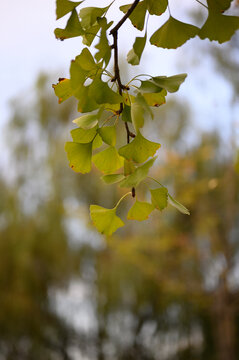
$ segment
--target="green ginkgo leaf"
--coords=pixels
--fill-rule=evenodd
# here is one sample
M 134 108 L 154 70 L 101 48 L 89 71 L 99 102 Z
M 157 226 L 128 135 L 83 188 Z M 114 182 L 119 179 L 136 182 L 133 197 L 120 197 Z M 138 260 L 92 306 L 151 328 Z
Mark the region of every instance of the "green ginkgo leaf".
M 188 209 L 183 205 L 172 197 L 172 196 L 168 194 L 168 202 L 174 207 L 178 209 L 181 213 L 185 214 L 190 215 L 190 213 Z
M 126 122 L 132 122 L 131 115 L 131 106 L 125 105 L 124 106 L 122 114 L 122 120 Z
M 168 4 L 168 0 L 162 0 L 158 1 L 152 0 L 145 0 L 147 5 L 147 8 L 150 14 L 153 15 L 158 15 L 158 16 L 165 12 L 167 8 Z
M 140 103 L 136 102 L 134 102 L 131 106 L 131 116 L 132 122 L 136 131 L 137 134 L 139 130 L 140 127 L 141 129 L 144 125 L 144 109 Z
M 108 9 L 110 5 L 104 8 L 90 7 L 86 7 L 80 10 L 80 15 L 82 26 L 85 29 L 89 29 L 96 23 L 97 19 L 98 18 L 102 17 L 104 14 Z
M 144 93 L 143 96 L 148 105 L 154 107 L 160 107 L 158 106 L 162 105 L 166 103 L 165 95 L 166 97 L 167 92 L 163 89 L 164 90 L 159 93 Z
M 124 222 L 116 215 L 116 208 L 111 209 L 107 209 L 103 207 L 96 205 L 92 205 L 91 204 L 90 209 L 91 218 L 95 226 L 99 232 L 105 235 L 111 235 L 119 228 L 123 226 L 124 226 Z
M 105 63 L 105 66 L 107 66 L 110 60 L 111 56 L 111 47 L 110 47 L 106 32 L 109 26 L 110 27 L 111 26 L 113 22 L 110 22 L 108 25 L 106 18 L 100 18 L 96 21 L 98 21 L 98 23 L 101 27 L 101 31 L 100 38 L 98 43 L 95 47 L 98 51 L 95 55 L 95 59 L 99 62 L 102 58 Z
M 154 206 L 159 210 L 162 210 L 167 207 L 168 199 L 168 190 L 164 187 L 156 189 L 150 189 L 151 195 L 151 201 Z
M 144 26 L 145 18 L 147 9 L 147 5 L 145 1 L 141 1 L 137 6 L 129 17 L 129 18 L 133 25 L 135 27 L 139 30 L 143 30 Z M 128 4 L 120 7 L 120 10 L 125 13 L 127 12 L 132 5 L 133 4 Z
M 136 201 L 129 211 L 127 217 L 127 219 L 132 220 L 142 221 L 148 219 L 150 213 L 154 210 L 154 206 L 151 204 L 147 202 L 140 202 L 136 200 Z
M 209 15 L 205 23 L 201 29 L 199 33 L 199 38 L 203 39 L 207 38 L 212 41 L 218 41 L 219 43 L 223 43 L 230 40 L 231 38 L 234 34 L 239 28 L 239 17 L 235 16 L 230 16 L 222 15 L 219 11 L 219 13 L 213 11 L 209 11 Z
M 76 10 L 74 9 L 68 21 L 65 29 L 56 28 L 54 32 L 56 38 L 62 40 L 75 37 L 80 36 L 84 34 L 84 30 L 82 29 L 81 24 L 78 17 Z
M 78 128 L 71 130 L 71 134 L 73 141 L 73 142 L 80 143 L 90 143 L 96 137 L 97 131 L 97 126 L 94 127 L 89 129 Z
M 135 169 L 135 171 L 131 174 L 126 177 L 120 184 L 120 187 L 124 188 L 125 187 L 135 187 L 139 185 L 141 181 L 145 179 L 147 177 L 149 170 L 152 166 L 156 158 L 154 158 L 149 160 L 144 164 Z
M 124 175 L 120 174 L 108 174 L 110 175 L 105 175 L 100 178 L 107 184 L 114 184 L 119 182 L 124 179 Z
M 168 77 L 166 76 L 161 76 L 153 77 L 149 80 L 153 83 L 160 88 L 160 87 L 166 90 L 171 93 L 178 91 L 178 90 L 180 86 L 185 80 L 187 76 L 186 72 L 182 74 L 180 74 Z
M 59 99 L 59 103 L 61 103 L 66 100 L 73 95 L 73 89 L 72 91 L 70 80 L 68 79 L 62 78 L 64 79 L 59 79 L 59 80 L 58 84 L 53 84 L 52 87 L 54 88 L 55 94 Z
M 98 153 L 93 156 L 92 160 L 97 168 L 101 171 L 108 174 L 114 172 L 123 166 L 124 162 L 124 159 L 120 156 L 119 155 L 115 147 L 111 146 L 106 149 Z
M 146 161 L 149 157 L 153 156 L 160 147 L 161 145 L 158 143 L 152 142 L 143 137 L 141 133 L 139 131 L 137 135 L 132 142 L 124 146 L 119 149 L 119 154 L 128 160 L 132 160 L 138 163 L 142 163 Z
M 196 36 L 200 29 L 193 25 L 181 22 L 170 16 L 167 22 L 161 27 L 151 36 L 150 40 L 151 44 L 160 47 L 170 49 L 175 49 L 180 46 L 184 44 L 188 40 Z
M 136 37 L 133 47 L 133 49 L 131 49 L 127 55 L 127 61 L 132 65 L 137 65 L 141 62 L 140 61 L 146 42 L 146 33 L 144 37 Z
M 115 146 L 116 142 L 116 127 L 114 126 L 106 126 L 98 129 L 98 132 L 104 142 L 109 145 Z
M 75 119 L 73 122 L 74 123 L 83 129 L 90 129 L 96 126 L 98 122 L 98 114 L 85 114 L 87 115 L 83 115 L 80 117 Z
M 95 78 L 95 79 L 90 86 L 89 95 L 91 97 L 99 104 L 103 104 L 107 103 L 112 104 L 117 104 L 121 102 L 122 102 L 122 96 L 110 89 L 108 85 L 100 79 L 99 78 Z
M 56 0 L 56 13 L 57 19 L 59 19 L 68 13 L 72 11 L 79 5 L 83 2 L 81 1 L 77 2 L 73 2 L 68 0 Z
M 211 10 L 215 12 L 223 12 L 228 9 L 229 9 L 233 0 L 207 0 L 208 7 L 209 11 Z
M 85 173 L 87 173 L 91 171 L 91 167 L 92 147 L 92 143 L 83 144 L 72 142 L 67 142 L 65 145 L 65 150 L 67 153 L 67 159 L 68 157 L 70 167 L 76 172 Z

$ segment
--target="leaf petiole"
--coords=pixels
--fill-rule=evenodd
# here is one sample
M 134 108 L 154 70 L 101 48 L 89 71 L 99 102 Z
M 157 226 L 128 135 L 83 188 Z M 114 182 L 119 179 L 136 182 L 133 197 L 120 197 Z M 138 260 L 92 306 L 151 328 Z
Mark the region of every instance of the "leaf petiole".
M 114 208 L 114 209 L 118 209 L 117 208 L 125 197 L 132 194 L 133 193 L 129 192 L 125 194 L 124 194 L 120 199 Z

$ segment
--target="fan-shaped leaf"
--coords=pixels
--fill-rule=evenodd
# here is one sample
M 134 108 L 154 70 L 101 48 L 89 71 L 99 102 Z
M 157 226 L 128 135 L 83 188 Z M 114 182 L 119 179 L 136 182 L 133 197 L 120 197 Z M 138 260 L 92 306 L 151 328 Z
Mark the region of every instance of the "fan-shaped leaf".
M 116 130 L 115 126 L 106 126 L 108 127 L 103 127 L 98 130 L 98 132 L 104 142 L 109 145 L 115 146 L 116 142 Z
M 123 221 L 116 215 L 116 210 L 115 208 L 111 209 L 107 209 L 97 205 L 92 205 L 91 204 L 90 209 L 91 218 L 95 226 L 99 232 L 105 235 L 112 235 L 116 230 L 124 225 Z
M 223 43 L 230 40 L 231 38 L 234 34 L 239 28 L 239 17 L 222 15 L 221 13 L 217 13 L 213 11 L 209 11 L 209 16 L 199 33 L 199 38 L 203 39 L 207 38 L 212 41 L 218 41 L 219 43 Z
M 83 129 L 90 129 L 96 126 L 98 122 L 98 114 L 86 114 L 72 121 L 76 124 Z
M 65 29 L 56 28 L 54 32 L 55 35 L 57 39 L 63 40 L 69 38 L 80 36 L 84 34 L 84 30 L 82 29 L 81 24 L 78 17 L 76 10 L 74 9 L 68 21 Z
M 129 18 L 133 25 L 135 27 L 139 30 L 143 30 L 144 27 L 145 17 L 147 9 L 147 5 L 145 1 L 141 1 L 137 6 L 129 17 Z M 132 4 L 128 4 L 120 7 L 120 10 L 125 13 L 128 11 Z
M 81 1 L 77 2 L 73 2 L 68 0 L 56 0 L 56 13 L 57 19 L 59 19 L 68 13 L 72 11 L 79 5 L 83 2 Z
M 73 92 L 71 86 L 70 81 L 71 80 L 63 78 L 65 79 L 59 79 L 59 80 L 58 84 L 53 84 L 52 86 L 54 89 L 56 95 L 59 99 L 59 103 L 61 103 L 66 100 L 71 96 L 72 96 Z
M 143 137 L 139 131 L 137 135 L 132 142 L 124 146 L 119 149 L 119 154 L 128 160 L 132 160 L 138 163 L 142 163 L 146 161 L 149 157 L 153 156 L 158 149 L 162 146 L 158 143 L 152 142 Z
M 153 164 L 156 158 L 154 158 L 149 160 L 144 164 L 135 169 L 135 171 L 124 179 L 120 184 L 120 187 L 134 187 L 138 186 L 141 181 L 147 177 L 150 167 L 152 167 Z
M 65 150 L 67 153 L 67 155 L 69 162 L 70 167 L 76 172 L 85 173 L 87 173 L 91 171 L 91 167 L 92 147 L 92 143 L 83 144 L 72 142 L 67 142 L 65 145 Z
M 78 128 L 71 130 L 71 135 L 74 142 L 81 143 L 88 143 L 92 141 L 96 135 L 97 133 L 97 126 L 94 127 L 89 129 Z
M 158 47 L 166 48 L 171 49 L 175 49 L 180 46 L 184 44 L 188 40 L 196 36 L 199 30 L 196 26 L 189 24 L 181 22 L 170 16 L 167 22 L 161 27 L 151 36 L 150 40 L 151 44 L 152 44 Z
M 167 8 L 168 4 L 168 0 L 162 0 L 158 1 L 152 0 L 145 0 L 147 5 L 148 10 L 151 15 L 158 15 L 158 16 L 165 12 Z
M 123 158 L 119 155 L 115 147 L 111 146 L 106 149 L 98 153 L 93 156 L 92 160 L 97 168 L 101 171 L 105 173 L 110 173 L 114 172 L 123 166 L 123 162 L 124 162 Z
M 129 211 L 127 217 L 130 220 L 135 220 L 142 221 L 147 219 L 150 213 L 154 210 L 154 206 L 152 204 L 145 202 L 140 202 L 136 200 L 136 201 Z
M 131 49 L 127 55 L 127 61 L 132 65 L 137 65 L 141 62 L 140 61 L 146 42 L 146 33 L 144 37 L 136 37 L 133 47 L 133 49 Z
M 151 194 L 151 198 L 152 204 L 159 210 L 163 210 L 166 206 L 167 208 L 168 198 L 168 190 L 165 188 L 159 188 L 157 189 L 152 189 L 150 190 Z
M 100 178 L 107 184 L 112 184 L 117 183 L 124 179 L 124 175 L 120 174 L 108 174 L 110 175 L 105 175 Z

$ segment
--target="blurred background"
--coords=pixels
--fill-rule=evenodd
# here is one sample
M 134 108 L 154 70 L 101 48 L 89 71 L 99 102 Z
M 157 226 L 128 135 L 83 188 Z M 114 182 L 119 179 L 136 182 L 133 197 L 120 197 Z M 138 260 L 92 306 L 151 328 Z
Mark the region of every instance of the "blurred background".
M 89 218 L 89 204 L 93 203 L 112 208 L 120 194 L 116 187 L 103 185 L 96 170 L 84 176 L 72 172 L 68 166 L 64 146 L 76 115 L 76 103 L 71 99 L 59 106 L 51 85 L 60 77 L 67 77 L 70 60 L 82 50 L 80 39 L 59 42 L 54 39 L 53 29 L 62 25 L 55 22 L 55 2 L 50 0 L 38 1 L 23 0 L 19 2 L 0 2 L 2 45 L 1 65 L 2 69 L 0 159 L 0 360 L 239 360 L 239 159 L 238 155 L 239 115 L 239 32 L 226 44 L 219 46 L 215 43 L 193 39 L 176 51 L 147 48 L 140 67 L 129 71 L 124 59 L 133 42 L 126 31 L 122 31 L 121 42 L 125 50 L 121 53 L 122 73 L 126 79 L 136 72 L 148 72 L 154 75 L 172 75 L 185 71 L 190 75 L 175 96 L 168 96 L 167 104 L 155 110 L 155 120 L 147 124 L 145 135 L 161 142 L 157 166 L 152 170 L 154 177 L 167 186 L 177 199 L 190 209 L 191 216 L 184 216 L 171 207 L 160 213 L 155 211 L 149 220 L 141 223 L 130 221 L 111 238 L 105 239 L 96 232 Z M 205 17 L 204 9 L 195 1 L 183 0 L 179 10 L 177 2 L 172 0 L 171 11 L 180 20 L 202 23 Z M 130 202 L 120 208 L 121 215 L 125 220 Z M 230 12 L 239 15 L 238 5 L 234 2 Z M 144 196 L 145 188 L 141 185 L 138 190 L 139 198 Z M 158 27 L 157 19 L 152 18 L 152 29 Z M 120 13 L 113 9 L 114 19 L 120 18 Z M 89 1 L 90 6 L 100 2 Z

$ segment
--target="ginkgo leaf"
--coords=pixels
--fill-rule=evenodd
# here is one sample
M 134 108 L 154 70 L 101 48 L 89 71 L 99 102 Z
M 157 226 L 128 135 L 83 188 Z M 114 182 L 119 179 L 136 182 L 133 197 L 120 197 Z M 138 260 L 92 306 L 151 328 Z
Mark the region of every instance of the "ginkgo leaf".
M 158 16 L 165 12 L 167 8 L 168 4 L 168 0 L 162 0 L 158 1 L 152 0 L 145 0 L 147 4 L 147 8 L 150 14 L 153 15 L 158 15 Z
M 74 93 L 74 95 L 78 100 L 79 98 L 78 107 L 78 111 L 82 113 L 86 113 L 91 112 L 99 108 L 99 105 L 96 103 L 94 98 L 90 96 L 89 95 L 90 85 L 88 86 L 81 85 Z
M 73 124 L 74 123 L 80 127 L 84 129 L 90 129 L 96 126 L 98 122 L 98 114 L 87 114 L 73 120 Z
M 96 205 L 92 205 L 91 204 L 90 209 L 91 218 L 95 226 L 99 232 L 105 235 L 111 235 L 119 228 L 123 226 L 124 226 L 124 222 L 116 215 L 116 208 L 111 209 L 107 209 L 103 207 Z
M 104 142 L 109 145 L 115 146 L 116 142 L 116 127 L 114 126 L 105 126 L 107 127 L 102 127 L 98 129 L 98 132 Z
M 69 38 L 71 38 L 83 35 L 84 34 L 84 30 L 82 29 L 81 24 L 78 17 L 76 10 L 74 9 L 68 21 L 65 29 L 56 28 L 54 32 L 55 35 L 57 39 L 63 40 Z
M 127 219 L 132 220 L 142 221 L 148 219 L 149 215 L 154 209 L 155 207 L 151 204 L 147 202 L 141 202 L 136 200 L 136 201 L 129 211 L 127 217 Z
M 88 143 L 92 141 L 95 137 L 97 133 L 97 126 L 94 127 L 89 129 L 78 128 L 71 130 L 71 134 L 73 141 L 73 142 L 82 143 Z
M 207 0 L 208 8 L 210 10 L 216 11 L 219 12 L 223 12 L 228 9 L 229 9 L 233 0 Z
M 122 114 L 122 120 L 126 122 L 132 122 L 131 115 L 131 106 L 125 105 L 124 106 Z
M 105 175 L 100 178 L 107 184 L 114 184 L 119 182 L 124 179 L 124 175 L 120 174 L 108 174 L 110 175 Z
M 143 96 L 148 105 L 154 107 L 158 107 L 166 103 L 166 101 L 165 97 L 167 93 L 164 91 L 159 92 L 161 93 L 144 93 Z
M 170 16 L 167 22 L 161 27 L 151 36 L 150 41 L 152 45 L 159 47 L 171 49 L 175 49 L 180 46 L 184 44 L 188 40 L 196 36 L 199 30 L 196 26 L 189 24 L 181 22 Z
M 92 146 L 92 148 L 93 150 L 98 148 L 102 146 L 103 142 L 102 143 L 102 139 L 99 134 L 97 134 L 93 141 Z
M 234 34 L 239 28 L 239 17 L 222 15 L 221 12 L 217 13 L 213 11 L 209 11 L 209 15 L 205 23 L 201 29 L 199 33 L 199 38 L 203 39 L 207 38 L 212 41 L 218 41 L 219 43 L 223 43 L 230 40 L 231 38 Z
M 183 205 L 172 197 L 172 196 L 168 194 L 168 202 L 174 207 L 178 209 L 181 213 L 185 214 L 190 215 L 190 213 L 188 209 Z
M 123 166 L 124 161 L 122 157 L 120 156 L 119 155 L 115 147 L 111 146 L 106 149 L 98 153 L 93 156 L 92 160 L 97 168 L 101 171 L 108 174 L 114 172 Z
M 146 42 L 146 33 L 144 37 L 136 37 L 133 47 L 133 49 L 131 49 L 127 55 L 127 61 L 132 65 L 137 65 L 141 62 L 140 61 Z
M 65 150 L 67 153 L 67 159 L 68 157 L 70 167 L 76 172 L 85 173 L 87 173 L 91 171 L 91 167 L 92 147 L 92 143 L 83 144 L 72 142 L 67 142 L 65 145 Z
M 144 27 L 145 17 L 147 9 L 147 5 L 145 1 L 141 2 L 140 2 L 129 17 L 129 18 L 133 25 L 135 27 L 139 30 L 143 30 Z M 128 11 L 132 4 L 128 4 L 120 7 L 120 10 L 125 13 Z
M 96 23 L 97 19 L 98 18 L 102 17 L 104 14 L 108 9 L 110 5 L 104 8 L 90 7 L 86 7 L 80 10 L 80 15 L 82 26 L 84 29 L 88 29 L 92 27 Z
M 182 74 L 180 74 L 168 77 L 166 76 L 162 76 L 152 77 L 149 81 L 153 82 L 156 85 L 160 88 L 160 87 L 167 90 L 168 92 L 172 93 L 178 91 L 178 90 L 180 86 L 185 80 L 187 76 L 186 72 Z
M 119 154 L 125 158 L 129 160 L 132 160 L 138 163 L 142 163 L 146 161 L 149 157 L 154 156 L 155 152 L 159 149 L 161 145 L 158 143 L 152 142 L 143 137 L 141 133 L 139 131 L 137 135 L 132 142 L 124 146 L 119 149 Z
M 135 187 L 139 185 L 141 181 L 147 177 L 150 167 L 152 167 L 153 164 L 156 158 L 154 158 L 149 160 L 144 164 L 142 165 L 137 168 L 135 168 L 134 172 L 133 172 L 129 175 L 120 183 L 120 187 Z
M 163 210 L 166 206 L 167 208 L 168 198 L 168 190 L 164 187 L 156 189 L 150 189 L 151 194 L 151 198 L 152 204 L 159 210 Z
M 122 96 L 110 89 L 109 86 L 98 78 L 96 78 L 90 86 L 89 95 L 91 97 L 99 104 L 103 104 L 107 103 L 112 104 L 117 104 L 121 102 L 122 100 Z
M 77 2 L 73 2 L 68 0 L 56 0 L 56 12 L 57 20 L 59 19 L 68 13 L 72 11 L 79 5 L 83 2 L 81 1 Z
M 61 103 L 66 100 L 73 95 L 73 92 L 71 87 L 70 80 L 68 79 L 62 78 L 64 79 L 59 79 L 59 80 L 58 84 L 53 84 L 52 87 L 54 88 L 55 94 L 59 99 L 59 103 Z
M 135 171 L 131 174 L 126 177 L 120 184 L 120 187 L 135 187 L 139 185 L 141 181 L 147 177 L 149 170 L 152 166 L 156 158 L 154 158 L 149 160 L 144 164 L 135 169 Z
M 102 58 L 105 63 L 105 66 L 107 66 L 110 60 L 111 56 L 111 48 L 106 34 L 106 30 L 111 26 L 113 22 L 110 22 L 108 25 L 106 18 L 101 18 L 97 20 L 100 26 L 101 26 L 101 30 L 100 39 L 98 43 L 95 47 L 98 51 L 95 55 L 95 59 L 99 62 Z
M 125 159 L 124 162 L 124 175 L 127 176 L 131 174 L 135 171 L 136 166 L 134 164 L 132 160 L 129 160 Z
M 140 103 L 136 102 L 131 105 L 131 114 L 132 122 L 136 131 L 137 134 L 140 127 L 141 128 L 142 128 L 144 124 L 144 109 Z

